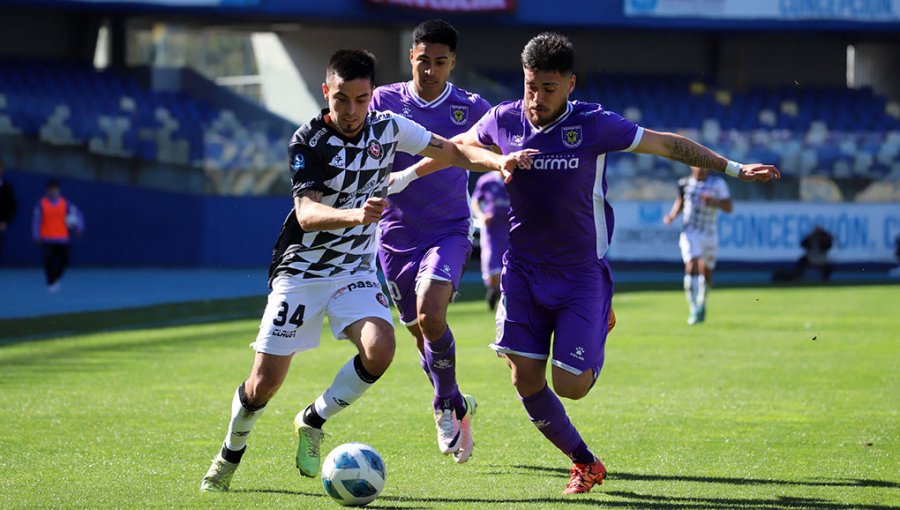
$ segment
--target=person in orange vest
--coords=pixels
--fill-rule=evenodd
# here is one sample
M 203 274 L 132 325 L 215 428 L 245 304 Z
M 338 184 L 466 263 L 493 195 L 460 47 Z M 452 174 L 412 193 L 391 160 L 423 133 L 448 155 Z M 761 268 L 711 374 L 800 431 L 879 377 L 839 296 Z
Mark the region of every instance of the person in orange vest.
M 41 247 L 47 284 L 49 293 L 59 292 L 60 286 L 60 280 L 69 262 L 69 246 L 71 232 L 80 236 L 84 230 L 84 221 L 81 213 L 76 206 L 62 196 L 59 181 L 51 178 L 46 184 L 45 195 L 39 200 L 34 209 L 32 230 L 35 242 Z

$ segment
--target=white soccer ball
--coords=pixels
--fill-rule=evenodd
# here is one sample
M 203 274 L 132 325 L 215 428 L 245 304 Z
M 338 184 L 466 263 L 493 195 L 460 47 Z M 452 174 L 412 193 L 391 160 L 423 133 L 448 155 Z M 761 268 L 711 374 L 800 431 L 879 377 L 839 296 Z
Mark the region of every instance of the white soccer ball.
M 383 489 L 385 482 L 385 465 L 381 456 L 373 447 L 360 443 L 345 443 L 332 450 L 325 459 L 322 466 L 322 481 L 326 492 L 338 503 L 345 506 L 363 506 L 375 500 Z

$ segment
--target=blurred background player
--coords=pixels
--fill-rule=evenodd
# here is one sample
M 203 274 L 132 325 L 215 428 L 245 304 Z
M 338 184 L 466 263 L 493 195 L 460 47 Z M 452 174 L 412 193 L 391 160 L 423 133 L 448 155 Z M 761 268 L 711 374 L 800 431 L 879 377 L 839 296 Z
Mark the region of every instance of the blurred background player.
M 828 258 L 828 253 L 831 249 L 833 245 L 833 238 L 832 234 L 817 224 L 812 231 L 802 239 L 801 244 L 804 253 L 798 261 L 797 265 L 795 278 L 802 279 L 807 268 L 812 267 L 819 270 L 823 282 L 829 281 L 831 276 L 832 268 L 831 264 Z
M 568 100 L 575 87 L 574 47 L 564 35 L 544 32 L 527 42 L 521 57 L 524 74 L 524 100 L 504 102 L 490 110 L 472 129 L 453 140 L 480 147 L 497 147 L 503 154 L 524 149 L 536 149 L 531 168 L 505 177 L 510 200 L 510 248 L 504 256 L 500 300 L 497 312 L 497 339 L 491 347 L 505 357 L 512 372 L 512 381 L 533 425 L 574 463 L 564 494 L 586 493 L 606 477 L 606 470 L 571 423 L 557 394 L 577 401 L 591 390 L 603 365 L 607 333 L 616 319 L 612 312 L 613 278 L 606 256 L 614 224 L 612 208 L 606 200 L 606 153 L 614 151 L 632 151 L 661 156 L 690 165 L 713 168 L 746 181 L 766 182 L 781 175 L 774 166 L 736 163 L 681 135 L 648 130 L 596 104 Z M 427 175 L 442 167 L 441 163 L 424 161 L 402 172 L 404 179 Z M 547 361 L 551 356 L 553 390 L 548 387 L 546 377 Z
M 712 274 L 715 268 L 718 245 L 717 222 L 719 209 L 729 214 L 734 210 L 728 186 L 720 175 L 711 175 L 708 169 L 692 166 L 691 175 L 678 180 L 678 196 L 674 202 L 670 211 L 662 218 L 665 224 L 670 225 L 679 213 L 683 211 L 682 224 L 682 231 L 679 238 L 679 245 L 685 266 L 684 288 L 690 311 L 687 322 L 691 325 L 705 321 L 707 295 L 712 285 Z
M 17 211 L 17 202 L 14 190 L 12 185 L 8 180 L 4 178 L 5 167 L 2 161 L 0 161 L 0 257 L 2 257 L 5 231 L 7 230 Z
M 480 250 L 481 272 L 486 291 L 485 298 L 490 310 L 494 310 L 500 295 L 500 276 L 502 268 L 502 257 L 508 248 L 509 242 L 509 227 L 508 223 L 509 199 L 502 176 L 497 172 L 489 172 L 480 177 L 473 192 L 471 202 L 471 209 L 476 219 L 481 223 Z
M 470 457 L 474 443 L 471 420 L 476 408 L 475 398 L 460 392 L 456 378 L 455 340 L 446 318 L 449 304 L 455 299 L 464 268 L 472 249 L 472 229 L 468 199 L 468 173 L 462 168 L 455 167 L 411 184 L 405 191 L 391 195 L 389 204 L 379 225 L 381 230 L 379 259 L 392 296 L 398 308 L 401 321 L 415 338 L 420 356 L 420 365 L 434 386 L 433 409 L 439 448 L 443 454 L 453 453 L 456 463 L 463 463 Z M 477 95 L 458 88 L 447 80 L 456 63 L 457 30 L 444 20 L 433 19 L 419 24 L 412 33 L 413 41 L 409 56 L 412 72 L 412 80 L 378 87 L 375 91 L 371 106 L 373 110 L 388 111 L 411 119 L 437 134 L 449 138 L 468 130 L 491 106 Z M 395 168 L 404 169 L 419 161 L 418 155 L 397 154 Z
M 51 179 L 47 181 L 44 195 L 34 207 L 32 227 L 33 239 L 41 248 L 48 292 L 52 293 L 59 292 L 61 285 L 60 280 L 68 266 L 70 253 L 70 240 L 71 234 L 82 235 L 84 230 L 84 219 L 79 209 L 62 195 L 59 180 Z
M 397 151 L 424 154 L 451 164 L 500 169 L 530 164 L 529 160 L 518 155 L 502 156 L 489 151 L 458 146 L 397 114 L 369 111 L 375 77 L 374 58 L 368 51 L 340 50 L 330 57 L 322 90 L 329 107 L 296 131 L 288 150 L 294 206 L 284 222 L 274 248 L 269 274 L 270 293 L 256 341 L 252 345 L 256 353 L 249 377 L 235 390 L 225 442 L 201 482 L 200 492 L 226 492 L 244 453 L 250 431 L 286 378 L 293 354 L 318 347 L 325 315 L 336 338 L 350 340 L 359 352 L 340 369 L 329 387 L 293 419 L 298 439 L 296 465 L 302 476 L 315 477 L 320 470 L 320 446 L 325 422 L 360 398 L 385 372 L 393 360 L 395 341 L 388 298 L 382 294 L 375 267 L 376 225 L 387 204 L 385 199 L 391 166 Z

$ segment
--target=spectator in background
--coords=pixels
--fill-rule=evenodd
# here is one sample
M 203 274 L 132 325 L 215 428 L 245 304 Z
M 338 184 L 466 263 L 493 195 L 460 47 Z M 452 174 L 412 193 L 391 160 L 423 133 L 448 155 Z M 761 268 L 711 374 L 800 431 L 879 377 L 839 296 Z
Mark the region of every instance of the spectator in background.
M 500 294 L 500 276 L 502 268 L 502 257 L 508 248 L 509 242 L 509 227 L 508 223 L 509 197 L 506 191 L 502 176 L 497 172 L 490 172 L 481 176 L 478 180 L 471 201 L 471 209 L 476 219 L 481 223 L 480 254 L 482 276 L 486 290 L 485 298 L 490 310 L 494 310 Z
M 688 324 L 693 325 L 704 321 L 706 313 L 706 299 L 708 291 L 712 284 L 712 274 L 715 268 L 718 244 L 717 233 L 718 210 L 731 214 L 733 206 L 728 187 L 724 179 L 717 175 L 710 175 L 708 169 L 691 166 L 691 175 L 678 181 L 679 194 L 669 213 L 664 216 L 663 220 L 666 225 L 671 224 L 679 213 L 683 211 L 682 226 L 679 243 L 685 268 L 684 289 L 690 309 Z
M 8 180 L 4 179 L 4 173 L 5 169 L 2 161 L 0 161 L 0 255 L 2 257 L 4 236 L 5 232 L 15 215 L 17 210 L 17 202 L 12 184 Z
M 806 269 L 811 266 L 817 268 L 821 273 L 822 281 L 829 281 L 832 268 L 827 255 L 833 244 L 833 236 L 820 225 L 816 225 L 812 231 L 800 242 L 804 252 L 803 256 L 798 260 L 796 274 L 796 279 L 802 279 Z
M 69 259 L 69 246 L 71 232 L 80 236 L 84 230 L 84 220 L 78 208 L 62 196 L 59 181 L 55 179 L 49 179 L 46 184 L 45 195 L 39 200 L 34 209 L 32 231 L 35 242 L 41 247 L 47 284 L 49 293 L 59 292 L 60 286 L 60 280 L 68 265 Z

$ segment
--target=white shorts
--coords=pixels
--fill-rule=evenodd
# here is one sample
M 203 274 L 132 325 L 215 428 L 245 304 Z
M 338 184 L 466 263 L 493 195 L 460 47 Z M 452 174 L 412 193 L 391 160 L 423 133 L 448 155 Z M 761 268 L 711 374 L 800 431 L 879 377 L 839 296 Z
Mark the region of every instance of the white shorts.
M 718 242 L 715 234 L 710 235 L 701 233 L 696 231 L 683 231 L 680 235 L 679 242 L 682 258 L 685 264 L 695 258 L 701 258 L 708 269 L 714 269 L 716 264 L 716 258 Z
M 387 296 L 382 291 L 381 283 L 373 273 L 329 278 L 320 278 L 304 280 L 285 276 L 279 277 L 274 280 L 256 340 L 251 346 L 258 352 L 283 356 L 312 349 L 319 345 L 324 317 L 327 315 L 334 336 L 340 340 L 348 338 L 343 329 L 363 318 L 378 317 L 393 325 Z

